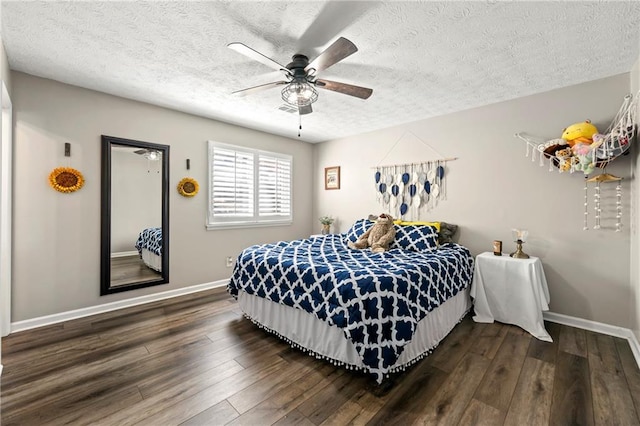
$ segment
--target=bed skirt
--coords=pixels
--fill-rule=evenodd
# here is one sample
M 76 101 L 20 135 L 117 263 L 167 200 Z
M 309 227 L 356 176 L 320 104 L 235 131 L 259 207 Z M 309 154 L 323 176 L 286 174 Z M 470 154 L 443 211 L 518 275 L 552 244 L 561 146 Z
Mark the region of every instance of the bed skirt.
M 239 290 L 238 299 L 239 305 L 244 314 L 255 323 L 282 338 L 294 346 L 311 352 L 317 356 L 355 369 L 366 370 L 351 341 L 347 339 L 340 328 L 328 324 L 305 311 L 276 303 L 244 292 Z M 461 320 L 472 306 L 468 288 L 466 288 L 434 310 L 428 313 L 418 324 L 411 342 L 407 345 L 390 372 L 403 370 L 427 355 L 438 345 Z
M 145 248 L 141 248 L 141 257 L 146 266 L 158 272 L 162 272 L 162 257 L 152 252 Z

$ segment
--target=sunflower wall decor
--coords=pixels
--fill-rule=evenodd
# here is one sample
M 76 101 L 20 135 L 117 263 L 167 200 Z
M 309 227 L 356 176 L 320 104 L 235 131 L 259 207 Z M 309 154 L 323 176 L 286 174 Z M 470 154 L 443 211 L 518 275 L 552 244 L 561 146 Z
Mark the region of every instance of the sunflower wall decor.
M 57 167 L 49 175 L 49 184 L 56 191 L 64 193 L 70 193 L 81 189 L 84 184 L 84 178 L 81 172 L 71 167 Z
M 199 189 L 199 185 L 197 181 L 193 178 L 189 177 L 185 177 L 178 183 L 177 188 L 178 192 L 183 196 L 188 197 L 193 197 L 198 193 Z

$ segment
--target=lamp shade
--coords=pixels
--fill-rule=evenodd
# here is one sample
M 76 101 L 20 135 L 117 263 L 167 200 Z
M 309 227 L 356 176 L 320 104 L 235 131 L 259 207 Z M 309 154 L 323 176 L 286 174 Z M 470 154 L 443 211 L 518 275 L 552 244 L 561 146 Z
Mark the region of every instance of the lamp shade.
M 526 240 L 528 236 L 528 232 L 527 230 L 517 229 L 512 229 L 512 234 L 514 241 L 518 241 L 526 242 Z
M 285 86 L 281 93 L 282 94 L 282 98 L 286 103 L 296 107 L 307 106 L 315 102 L 318 98 L 318 93 L 316 89 L 304 79 L 294 79 L 292 82 Z

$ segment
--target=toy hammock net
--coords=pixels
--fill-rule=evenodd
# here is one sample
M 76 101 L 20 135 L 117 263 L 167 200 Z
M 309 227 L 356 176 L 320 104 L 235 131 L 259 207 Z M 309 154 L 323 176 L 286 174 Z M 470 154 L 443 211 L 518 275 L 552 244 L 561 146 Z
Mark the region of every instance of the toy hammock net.
M 531 156 L 531 162 L 539 161 L 539 165 L 543 166 L 548 163 L 550 172 L 556 168 L 561 172 L 572 172 L 581 171 L 587 176 L 597 168 L 604 168 L 612 161 L 626 153 L 629 149 L 636 130 L 636 118 L 639 92 L 635 97 L 630 94 L 625 97 L 622 105 L 605 133 L 596 133 L 589 139 L 573 144 L 564 139 L 555 139 L 547 141 L 519 132 L 515 135 L 526 143 L 526 157 Z

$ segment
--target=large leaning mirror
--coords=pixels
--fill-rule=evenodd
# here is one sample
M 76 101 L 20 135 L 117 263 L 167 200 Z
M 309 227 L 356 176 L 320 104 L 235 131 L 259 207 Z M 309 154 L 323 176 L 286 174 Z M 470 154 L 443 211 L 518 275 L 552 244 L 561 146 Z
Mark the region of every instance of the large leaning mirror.
M 102 135 L 102 202 L 101 225 L 101 295 L 131 290 L 169 282 L 169 146 Z

